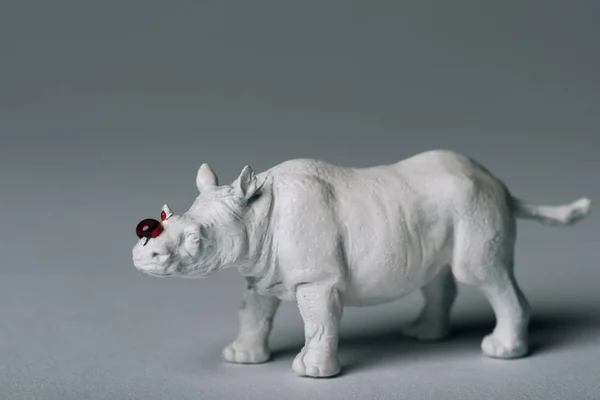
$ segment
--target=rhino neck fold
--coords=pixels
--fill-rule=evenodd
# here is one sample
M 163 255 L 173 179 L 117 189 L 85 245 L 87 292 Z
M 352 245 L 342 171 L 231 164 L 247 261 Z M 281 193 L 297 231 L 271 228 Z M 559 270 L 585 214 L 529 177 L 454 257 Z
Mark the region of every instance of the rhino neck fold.
M 261 279 L 272 274 L 274 262 L 272 248 L 273 241 L 272 236 L 271 220 L 273 207 L 273 195 L 271 191 L 271 185 L 267 184 L 261 190 L 260 196 L 253 202 L 245 217 L 246 238 L 247 242 L 247 255 L 238 266 L 238 271 L 247 278 L 256 279 Z

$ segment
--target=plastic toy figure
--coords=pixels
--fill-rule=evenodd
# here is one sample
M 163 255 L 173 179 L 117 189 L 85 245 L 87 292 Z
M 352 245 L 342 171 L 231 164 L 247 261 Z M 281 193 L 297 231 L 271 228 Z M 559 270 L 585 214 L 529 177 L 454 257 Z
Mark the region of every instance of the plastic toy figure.
M 167 205 L 162 208 L 161 221 L 150 219 L 140 222 L 137 229 L 138 242 L 133 249 L 133 265 L 150 276 L 194 278 L 206 277 L 223 269 L 234 267 L 245 277 L 247 283 L 239 316 L 240 329 L 237 339 L 223 350 L 224 359 L 234 363 L 262 363 L 270 358 L 268 342 L 274 316 L 282 299 L 296 302 L 304 322 L 305 344 L 291 366 L 299 376 L 327 377 L 339 374 L 338 333 L 343 307 L 380 305 L 420 290 L 426 302 L 415 322 L 403 330 L 407 335 L 424 340 L 442 339 L 448 333 L 450 312 L 456 295 L 456 281 L 477 287 L 485 294 L 496 316 L 496 327 L 480 344 L 485 356 L 506 359 L 524 356 L 528 351 L 528 326 L 530 307 L 515 278 L 513 271 L 517 219 L 529 219 L 556 226 L 571 225 L 588 215 L 591 201 L 585 197 L 564 206 L 534 205 L 512 195 L 502 181 L 472 159 L 448 150 L 431 150 L 393 164 L 361 168 L 342 167 L 314 159 L 289 160 L 257 175 L 247 165 L 232 184 L 219 185 L 217 177 L 207 164 L 200 165 L 196 180 L 199 195 L 188 211 L 175 215 Z

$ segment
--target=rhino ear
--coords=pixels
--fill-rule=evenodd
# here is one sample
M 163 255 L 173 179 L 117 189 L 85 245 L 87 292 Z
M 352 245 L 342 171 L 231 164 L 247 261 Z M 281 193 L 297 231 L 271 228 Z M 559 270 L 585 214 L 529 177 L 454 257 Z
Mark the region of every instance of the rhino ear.
M 209 188 L 218 186 L 218 179 L 216 175 L 211 168 L 207 163 L 203 163 L 200 167 L 197 174 L 196 181 L 196 185 L 199 192 L 201 192 Z
M 257 179 L 255 174 L 253 170 L 247 165 L 246 165 L 241 172 L 238 178 L 234 184 L 234 188 L 236 196 L 245 200 L 250 199 L 256 192 L 258 188 Z

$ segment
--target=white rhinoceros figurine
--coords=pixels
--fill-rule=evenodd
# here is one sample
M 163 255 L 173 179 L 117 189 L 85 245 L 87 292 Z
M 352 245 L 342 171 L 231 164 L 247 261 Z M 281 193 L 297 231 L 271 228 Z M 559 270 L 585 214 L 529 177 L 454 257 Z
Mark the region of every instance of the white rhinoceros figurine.
M 369 306 L 392 301 L 420 289 L 425 302 L 418 318 L 404 330 L 405 334 L 423 340 L 441 339 L 448 333 L 450 311 L 456 295 L 456 281 L 481 288 L 496 315 L 496 328 L 482 340 L 481 349 L 486 356 L 506 359 L 524 356 L 528 351 L 528 326 L 530 307 L 516 281 L 513 270 L 517 218 L 530 219 L 557 226 L 571 225 L 589 214 L 591 201 L 585 197 L 564 206 L 535 205 L 513 196 L 502 182 L 474 160 L 448 150 L 431 150 L 392 164 L 362 168 L 343 167 L 312 159 L 289 160 L 256 175 L 247 165 L 232 184 L 219 186 L 217 177 L 207 163 L 200 166 L 195 181 L 200 194 L 187 212 L 175 215 L 166 204 L 161 213 L 161 221 L 150 219 L 140 222 L 136 233 L 140 239 L 133 249 L 133 265 L 150 276 L 196 278 L 205 277 L 225 268 L 236 267 L 247 283 L 239 316 L 239 333 L 236 340 L 223 350 L 223 358 L 232 363 L 262 363 L 270 358 L 268 339 L 276 310 L 282 300 L 296 301 L 304 323 L 305 345 L 293 361 L 292 370 L 300 376 L 329 377 L 339 373 L 338 344 L 339 327 L 343 306 Z

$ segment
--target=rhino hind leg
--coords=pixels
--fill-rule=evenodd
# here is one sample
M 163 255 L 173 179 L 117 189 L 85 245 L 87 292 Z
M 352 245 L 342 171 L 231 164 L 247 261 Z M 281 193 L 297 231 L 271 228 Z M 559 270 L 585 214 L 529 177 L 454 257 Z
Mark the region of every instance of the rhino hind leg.
M 423 341 L 431 341 L 443 339 L 448 335 L 449 331 L 451 309 L 456 298 L 457 292 L 455 279 L 449 266 L 445 266 L 428 284 L 421 289 L 424 303 L 419 315 L 412 323 L 403 329 L 403 333 L 408 336 Z
M 481 344 L 481 348 L 484 354 L 489 357 L 506 359 L 524 357 L 528 352 L 528 327 L 530 312 L 530 307 L 524 295 L 515 280 L 511 273 L 506 275 L 506 283 L 499 283 L 495 285 L 489 285 L 482 287 L 482 289 L 493 309 L 497 320 L 495 330 L 490 334 L 485 336 Z
M 528 327 L 530 315 L 530 307 L 528 302 L 517 282 L 514 273 L 514 246 L 516 237 L 513 222 L 506 219 L 504 228 L 498 224 L 486 226 L 479 224 L 462 223 L 457 226 L 455 241 L 454 258 L 452 269 L 454 275 L 459 282 L 479 288 L 483 293 L 492 307 L 496 320 L 496 325 L 492 333 L 484 337 L 481 343 L 481 349 L 484 355 L 493 358 L 510 359 L 525 356 L 528 352 Z

